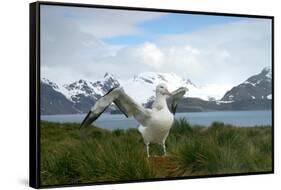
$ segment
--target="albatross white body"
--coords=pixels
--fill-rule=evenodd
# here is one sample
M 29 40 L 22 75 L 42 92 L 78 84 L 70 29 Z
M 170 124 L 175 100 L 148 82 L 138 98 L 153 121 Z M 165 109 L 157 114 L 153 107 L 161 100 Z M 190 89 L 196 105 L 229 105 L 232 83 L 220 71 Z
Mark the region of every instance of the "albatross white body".
M 167 90 L 167 86 L 164 84 L 159 84 L 156 88 L 156 98 L 153 104 L 151 109 L 145 108 L 135 102 L 132 98 L 127 95 L 121 87 L 114 88 L 105 95 L 98 100 L 87 115 L 81 124 L 81 127 L 88 126 L 100 116 L 111 103 L 115 103 L 116 106 L 128 117 L 133 116 L 140 124 L 138 129 L 142 136 L 145 144 L 146 144 L 147 154 L 149 157 L 149 143 L 157 143 L 163 146 L 164 155 L 166 155 L 166 151 L 165 142 L 169 134 L 170 129 L 173 123 L 175 111 L 179 100 L 186 92 L 189 89 L 185 88 L 180 88 L 175 91 L 171 93 Z M 167 98 L 171 98 L 171 112 L 169 109 L 167 102 Z
M 158 90 L 156 93 L 156 97 L 155 101 L 152 106 L 151 112 L 151 116 L 150 121 L 149 121 L 147 126 L 144 126 L 140 125 L 138 129 L 140 133 L 141 133 L 147 148 L 147 154 L 149 157 L 149 145 L 151 142 L 160 144 L 163 146 L 164 154 L 165 155 L 166 155 L 166 151 L 165 142 L 167 137 L 168 137 L 170 129 L 173 123 L 174 117 L 173 115 L 168 108 L 166 98 L 166 94 L 158 93 L 157 94 Z

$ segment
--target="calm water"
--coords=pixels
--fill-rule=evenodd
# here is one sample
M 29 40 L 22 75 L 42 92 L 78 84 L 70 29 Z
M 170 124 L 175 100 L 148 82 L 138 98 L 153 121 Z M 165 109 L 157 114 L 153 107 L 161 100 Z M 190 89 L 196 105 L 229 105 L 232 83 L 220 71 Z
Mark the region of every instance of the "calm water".
M 218 121 L 237 126 L 244 126 L 267 125 L 271 125 L 272 121 L 271 117 L 272 111 L 221 111 L 219 112 L 195 112 L 181 113 L 177 113 L 175 117 L 178 118 L 186 118 L 187 121 L 192 124 L 196 124 L 208 126 L 214 121 Z M 113 115 L 104 113 L 95 121 L 95 125 L 103 128 L 114 129 L 118 128 L 122 129 L 127 128 L 136 128 L 139 124 L 132 118 L 126 118 L 124 115 L 120 114 Z M 87 114 L 72 114 L 70 115 L 61 115 L 41 116 L 41 120 L 57 122 L 74 122 L 81 123 L 84 118 Z

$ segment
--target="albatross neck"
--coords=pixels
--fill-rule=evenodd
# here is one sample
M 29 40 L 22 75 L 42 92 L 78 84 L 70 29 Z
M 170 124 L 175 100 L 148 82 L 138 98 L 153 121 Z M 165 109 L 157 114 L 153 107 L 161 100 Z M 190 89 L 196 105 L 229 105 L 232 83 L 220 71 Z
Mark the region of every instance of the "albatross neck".
M 155 106 L 157 107 L 161 107 L 162 108 L 167 107 L 167 103 L 166 99 L 167 97 L 166 96 L 159 93 L 156 93 Z

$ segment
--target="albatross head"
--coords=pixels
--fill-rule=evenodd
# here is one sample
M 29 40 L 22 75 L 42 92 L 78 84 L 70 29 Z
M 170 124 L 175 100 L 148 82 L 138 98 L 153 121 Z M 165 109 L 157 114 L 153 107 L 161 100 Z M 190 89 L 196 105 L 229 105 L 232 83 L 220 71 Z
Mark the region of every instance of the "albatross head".
M 156 88 L 156 95 L 169 96 L 172 94 L 168 91 L 167 86 L 166 84 L 162 83 L 161 83 L 157 85 Z

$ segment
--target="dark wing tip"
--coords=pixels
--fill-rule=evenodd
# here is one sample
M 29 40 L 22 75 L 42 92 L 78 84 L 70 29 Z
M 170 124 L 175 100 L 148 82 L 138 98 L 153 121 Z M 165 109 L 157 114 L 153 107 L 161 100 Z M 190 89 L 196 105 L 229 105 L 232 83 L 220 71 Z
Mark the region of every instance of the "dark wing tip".
M 80 126 L 80 129 L 84 127 L 87 127 L 94 121 L 105 111 L 108 106 L 109 108 L 109 105 L 105 107 L 104 108 L 101 112 L 97 113 L 94 112 L 96 111 L 89 111 L 88 113 L 82 122 Z M 103 97 L 107 96 L 110 93 L 115 89 L 119 87 L 119 84 L 118 86 L 111 88 Z
M 173 115 L 175 115 L 177 107 L 177 104 L 173 104 L 175 105 L 172 105 L 172 111 Z
M 81 129 L 83 127 L 88 127 L 89 123 L 88 125 L 89 121 L 90 118 L 89 118 L 91 114 L 91 111 L 89 111 L 85 118 L 83 120 L 81 124 L 79 129 Z

